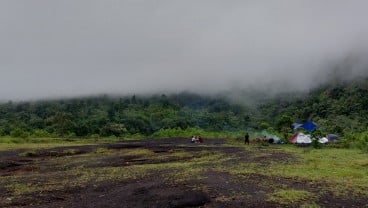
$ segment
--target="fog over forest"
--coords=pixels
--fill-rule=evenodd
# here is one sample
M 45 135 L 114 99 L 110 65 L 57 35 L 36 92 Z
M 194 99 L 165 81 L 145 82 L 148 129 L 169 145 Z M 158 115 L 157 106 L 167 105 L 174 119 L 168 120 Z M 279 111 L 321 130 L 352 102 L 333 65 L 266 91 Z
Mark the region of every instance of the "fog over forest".
M 306 91 L 321 84 L 335 80 L 346 80 L 368 76 L 368 12 L 368 0 L 332 0 L 320 1 L 300 0 L 258 1 L 260 0 L 232 1 L 204 0 L 200 1 L 188 0 L 154 0 L 150 1 L 136 0 L 69 0 L 61 1 L 39 0 L 1 0 L 0 8 L 0 100 L 20 100 L 88 95 L 106 93 L 116 94 L 149 93 L 174 93 L 184 91 L 207 94 L 248 89 L 262 90 L 275 92 Z

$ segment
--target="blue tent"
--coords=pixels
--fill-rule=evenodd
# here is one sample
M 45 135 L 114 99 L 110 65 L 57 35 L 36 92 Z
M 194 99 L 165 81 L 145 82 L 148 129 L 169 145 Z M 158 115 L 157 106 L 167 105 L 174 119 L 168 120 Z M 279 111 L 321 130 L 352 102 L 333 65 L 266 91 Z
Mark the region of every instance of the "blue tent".
M 301 127 L 308 131 L 309 132 L 310 132 L 314 131 L 317 127 L 317 125 L 310 121 L 308 121 L 304 123 Z
M 299 128 L 303 128 L 309 132 L 310 132 L 314 131 L 317 127 L 317 125 L 310 121 L 308 121 L 302 124 L 296 123 L 293 124 L 294 130 L 298 129 Z

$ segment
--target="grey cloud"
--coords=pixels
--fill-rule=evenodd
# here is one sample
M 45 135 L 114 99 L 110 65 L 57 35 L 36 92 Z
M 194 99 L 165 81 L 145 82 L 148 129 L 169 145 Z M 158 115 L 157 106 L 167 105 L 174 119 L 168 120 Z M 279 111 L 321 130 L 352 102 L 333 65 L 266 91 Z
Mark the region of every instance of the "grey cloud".
M 215 93 L 244 89 L 271 90 L 278 92 L 295 90 L 300 91 L 307 90 L 327 81 L 334 76 L 350 79 L 368 75 L 366 59 L 368 52 L 368 28 L 367 1 L 353 0 L 349 1 L 337 0 L 315 1 L 303 0 L 255 1 L 231 1 L 205 0 L 201 1 L 135 0 L 116 1 L 78 0 L 53 1 L 47 0 L 2 0 L 0 6 L 0 100 L 17 100 L 64 96 L 75 96 L 102 93 L 126 94 L 137 93 L 152 93 L 188 91 L 203 93 Z

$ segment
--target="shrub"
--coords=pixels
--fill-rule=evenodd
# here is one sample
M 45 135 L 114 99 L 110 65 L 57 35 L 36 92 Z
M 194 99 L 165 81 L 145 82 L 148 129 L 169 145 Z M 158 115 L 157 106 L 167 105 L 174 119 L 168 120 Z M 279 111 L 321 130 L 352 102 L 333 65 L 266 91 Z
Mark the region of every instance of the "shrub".
M 356 146 L 364 152 L 368 153 L 368 133 L 364 133 L 366 134 L 362 134 L 362 135 L 358 140 L 356 143 Z
M 15 129 L 10 132 L 10 136 L 12 137 L 21 138 L 25 138 L 29 137 L 29 132 L 26 131 L 20 128 L 17 128 Z
M 50 134 L 45 130 L 39 129 L 37 129 L 33 131 L 32 134 L 33 137 L 50 137 Z

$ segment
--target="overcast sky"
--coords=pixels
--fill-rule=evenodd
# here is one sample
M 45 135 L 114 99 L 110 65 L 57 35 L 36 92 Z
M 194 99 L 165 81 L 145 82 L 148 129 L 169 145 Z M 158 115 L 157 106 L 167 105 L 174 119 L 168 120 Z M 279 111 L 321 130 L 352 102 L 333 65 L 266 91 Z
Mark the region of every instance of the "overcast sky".
M 350 78 L 367 75 L 368 29 L 368 0 L 221 0 L 60 0 L 0 0 L 0 100 L 18 100 L 65 96 L 74 96 L 107 93 L 119 94 L 176 92 L 187 91 L 203 93 L 214 93 L 231 90 L 246 89 L 273 89 L 274 91 L 307 90 L 325 81 L 334 74 L 331 70 L 338 69 L 338 74 Z

